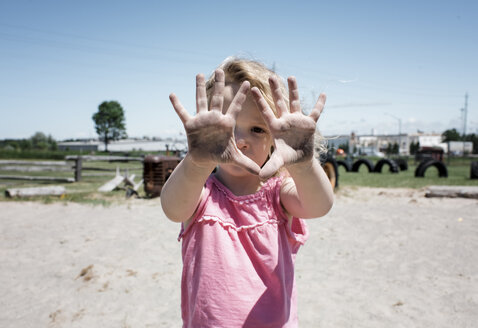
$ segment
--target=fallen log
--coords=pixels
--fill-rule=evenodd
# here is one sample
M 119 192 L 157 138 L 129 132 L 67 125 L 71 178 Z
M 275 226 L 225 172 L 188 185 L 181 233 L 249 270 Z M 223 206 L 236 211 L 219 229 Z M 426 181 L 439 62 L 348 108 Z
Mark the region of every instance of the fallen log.
M 6 197 L 26 197 L 37 196 L 54 195 L 58 195 L 56 196 L 62 195 L 66 193 L 65 187 L 61 186 L 50 186 L 46 187 L 42 187 L 22 188 L 17 188 L 7 189 L 5 192 Z
M 428 197 L 440 197 L 459 198 L 457 197 L 466 198 L 471 198 L 478 199 L 478 187 L 472 186 L 431 186 L 427 188 L 425 196 Z

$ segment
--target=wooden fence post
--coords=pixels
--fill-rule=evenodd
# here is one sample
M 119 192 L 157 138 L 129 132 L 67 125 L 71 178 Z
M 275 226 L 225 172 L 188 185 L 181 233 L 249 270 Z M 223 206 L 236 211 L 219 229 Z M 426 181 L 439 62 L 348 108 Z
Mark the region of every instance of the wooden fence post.
M 80 156 L 78 156 L 76 160 L 75 171 L 75 182 L 77 182 L 81 181 L 82 162 L 82 157 Z

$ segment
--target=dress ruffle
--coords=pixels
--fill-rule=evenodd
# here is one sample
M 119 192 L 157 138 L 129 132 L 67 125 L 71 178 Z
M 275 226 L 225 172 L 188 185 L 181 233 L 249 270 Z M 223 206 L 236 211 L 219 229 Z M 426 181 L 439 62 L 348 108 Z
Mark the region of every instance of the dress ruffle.
M 214 222 L 219 224 L 226 229 L 230 229 L 235 231 L 240 232 L 247 230 L 252 230 L 265 225 L 276 225 L 284 223 L 274 219 L 271 219 L 266 221 L 260 222 L 250 225 L 244 225 L 239 227 L 232 223 L 226 222 L 217 217 L 211 216 L 204 216 L 197 220 L 197 223 L 208 222 Z
M 280 188 L 276 188 L 277 184 L 281 185 L 283 181 L 284 177 L 280 176 L 269 179 L 264 184 L 258 191 L 253 194 L 238 196 L 235 195 L 226 187 L 212 174 L 206 184 L 206 193 L 203 200 L 198 207 L 197 216 L 188 224 L 186 228 L 182 225 L 178 238 L 180 242 L 190 231 L 196 224 L 218 224 L 227 231 L 244 232 L 253 230 L 270 225 L 276 227 L 283 226 L 289 239 L 292 244 L 296 244 L 303 245 L 308 238 L 309 233 L 305 222 L 301 219 L 295 217 L 289 218 L 280 204 Z M 274 212 L 276 216 L 270 218 L 262 221 L 249 224 L 240 225 L 236 224 L 235 220 L 227 217 L 223 218 L 207 214 L 203 212 L 205 201 L 212 189 L 216 189 L 216 192 L 223 194 L 228 201 L 240 205 L 270 200 L 275 204 L 269 205 L 275 208 Z
M 240 233 L 240 232 L 251 231 L 264 226 L 270 225 L 277 226 L 285 223 L 275 219 L 270 219 L 262 222 L 258 222 L 254 224 L 250 225 L 246 225 L 238 226 L 233 223 L 227 222 L 218 217 L 205 215 L 196 220 L 194 224 L 204 224 L 208 223 L 219 224 L 223 228 L 228 231 L 234 231 Z M 184 230 L 186 231 L 182 230 L 178 238 L 178 242 L 183 238 L 185 234 L 189 229 Z

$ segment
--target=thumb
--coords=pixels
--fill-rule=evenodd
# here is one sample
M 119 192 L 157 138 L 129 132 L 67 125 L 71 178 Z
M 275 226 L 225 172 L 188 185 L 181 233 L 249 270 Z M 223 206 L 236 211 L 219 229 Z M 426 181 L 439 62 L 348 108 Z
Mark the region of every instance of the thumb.
M 284 164 L 284 162 L 281 156 L 279 156 L 277 151 L 274 151 L 269 159 L 266 163 L 262 168 L 259 173 L 260 178 L 264 180 L 269 178 L 275 174 Z
M 239 151 L 232 158 L 233 162 L 242 167 L 251 173 L 257 175 L 259 175 L 260 169 L 259 165 Z

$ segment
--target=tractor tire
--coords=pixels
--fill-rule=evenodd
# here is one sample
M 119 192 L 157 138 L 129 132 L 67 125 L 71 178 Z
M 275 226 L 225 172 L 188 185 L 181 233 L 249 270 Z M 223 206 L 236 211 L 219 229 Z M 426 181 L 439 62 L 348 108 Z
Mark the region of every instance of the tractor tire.
M 387 164 L 389 167 L 389 171 L 393 173 L 398 173 L 399 171 L 397 163 L 393 160 L 389 159 L 380 159 L 376 164 L 374 168 L 374 172 L 377 173 L 382 173 L 382 169 L 385 164 Z
M 439 177 L 448 177 L 448 172 L 446 167 L 445 164 L 439 161 L 433 160 L 427 160 L 422 162 L 418 165 L 418 166 L 415 171 L 415 177 L 423 177 L 425 176 L 425 172 L 429 167 L 434 166 L 438 169 L 439 175 Z
M 339 184 L 338 183 L 339 177 L 338 170 L 338 166 L 337 162 L 333 157 L 329 156 L 323 161 L 322 166 L 327 176 L 328 177 L 333 189 L 337 188 Z
M 475 162 L 471 162 L 470 175 L 470 179 L 478 179 L 478 161 L 473 161 Z
M 336 161 L 338 166 L 343 166 L 345 168 L 346 172 L 350 172 L 352 170 L 352 166 L 351 166 L 350 162 L 342 160 L 337 160 L 339 161 Z
M 359 170 L 359 168 L 362 164 L 366 166 L 367 167 L 369 172 L 373 172 L 374 170 L 374 165 L 370 160 L 363 158 L 362 159 L 358 159 L 353 165 L 352 168 L 352 172 L 358 172 Z
M 396 162 L 398 166 L 401 171 L 405 171 L 408 170 L 408 163 L 406 159 L 400 158 L 398 159 L 396 159 L 395 162 Z

